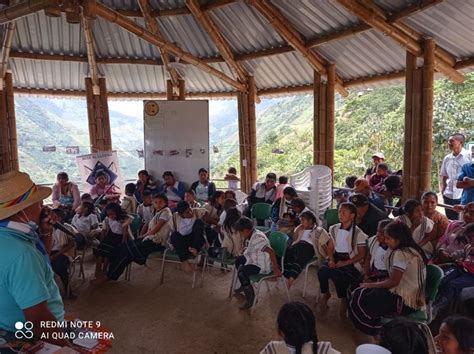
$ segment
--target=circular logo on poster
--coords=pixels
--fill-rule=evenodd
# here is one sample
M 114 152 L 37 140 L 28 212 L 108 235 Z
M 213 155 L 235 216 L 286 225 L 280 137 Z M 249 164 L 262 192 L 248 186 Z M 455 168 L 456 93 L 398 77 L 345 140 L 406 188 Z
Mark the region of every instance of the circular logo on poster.
M 159 106 L 156 102 L 152 101 L 145 103 L 145 113 L 150 116 L 155 116 L 158 114 L 159 110 Z

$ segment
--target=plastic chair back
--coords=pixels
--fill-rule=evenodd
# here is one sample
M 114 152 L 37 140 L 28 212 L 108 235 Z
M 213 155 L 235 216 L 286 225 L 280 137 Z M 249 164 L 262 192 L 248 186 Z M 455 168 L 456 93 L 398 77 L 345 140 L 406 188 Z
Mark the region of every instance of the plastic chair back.
M 252 206 L 251 213 L 251 217 L 254 219 L 269 219 L 271 216 L 271 205 L 267 203 L 257 203 Z
M 271 232 L 269 236 L 268 237 L 270 244 L 277 256 L 282 257 L 285 255 L 286 249 L 288 244 L 289 236 L 281 232 L 275 231 L 276 232 Z
M 338 210 L 336 209 L 327 209 L 324 213 L 324 219 L 326 222 L 328 227 L 339 223 Z
M 429 303 L 433 302 L 437 295 L 439 286 L 444 275 L 442 269 L 436 265 L 428 264 L 426 267 L 426 280 L 425 295 L 428 302 Z

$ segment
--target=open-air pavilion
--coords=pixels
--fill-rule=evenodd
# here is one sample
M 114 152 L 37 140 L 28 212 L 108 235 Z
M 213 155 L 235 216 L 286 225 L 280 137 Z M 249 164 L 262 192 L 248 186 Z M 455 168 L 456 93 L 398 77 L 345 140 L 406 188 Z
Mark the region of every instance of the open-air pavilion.
M 406 89 L 403 180 L 405 198 L 418 196 L 430 188 L 433 102 L 433 81 L 437 78 L 446 78 L 460 85 L 474 66 L 474 2 L 470 0 L 217 0 L 30 0 L 26 1 L 0 0 L 0 173 L 19 169 L 14 97 L 21 94 L 86 98 L 91 150 L 95 152 L 112 150 L 108 108 L 108 99 L 160 99 L 175 100 L 237 97 L 241 165 L 242 189 L 246 192 L 257 179 L 256 133 L 256 105 L 263 96 L 314 93 L 314 164 L 334 166 L 334 119 L 336 94 L 347 96 L 350 90 L 404 82 Z M 258 349 L 241 346 L 239 352 L 254 352 Z M 228 348 L 220 346 L 218 352 L 234 352 Z M 136 321 L 132 324 L 139 330 L 140 323 Z M 196 352 L 205 352 L 201 346 Z

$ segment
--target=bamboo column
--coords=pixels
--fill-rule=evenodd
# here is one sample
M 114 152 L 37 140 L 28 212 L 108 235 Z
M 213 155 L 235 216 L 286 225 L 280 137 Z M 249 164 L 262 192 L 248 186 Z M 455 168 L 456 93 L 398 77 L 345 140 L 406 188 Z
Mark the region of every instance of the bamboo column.
M 326 165 L 334 172 L 334 160 L 335 138 L 335 101 L 336 79 L 336 69 L 335 64 L 329 64 L 326 69 L 327 73 L 326 98 L 326 111 L 327 131 L 326 154 Z
M 422 74 L 423 74 L 421 121 L 421 136 L 420 177 L 420 192 L 425 192 L 431 190 L 431 177 L 432 155 L 432 139 L 433 129 L 432 125 L 433 121 L 433 89 L 434 81 L 435 53 L 436 45 L 434 40 L 430 38 L 425 40 L 424 45 L 424 61 Z
M 6 73 L 3 81 L 0 85 L 4 85 L 4 87 L 0 87 L 0 129 L 1 133 L 0 148 L 0 174 L 2 174 L 14 170 L 19 170 L 18 150 L 17 141 L 16 121 L 15 112 L 13 87 L 12 74 L 10 73 Z
M 110 123 L 108 105 L 108 101 L 105 78 L 99 78 L 99 95 L 94 94 L 92 79 L 87 77 L 85 80 L 87 105 L 89 128 L 89 133 L 91 149 L 91 152 L 107 151 L 111 151 L 112 147 Z
M 166 83 L 166 94 L 167 100 L 174 100 L 174 89 L 173 84 L 171 80 L 167 80 Z
M 321 158 L 321 140 L 319 134 L 321 130 L 320 125 L 321 124 L 320 119 L 319 110 L 320 104 L 320 95 L 319 93 L 321 81 L 321 75 L 316 71 L 313 72 L 314 77 L 313 82 L 313 164 L 320 164 Z
M 179 79 L 178 82 L 179 93 L 178 98 L 180 100 L 185 100 L 186 98 L 186 89 L 185 80 L 181 79 Z
M 239 92 L 237 96 L 238 98 L 238 121 L 239 137 L 240 159 L 241 190 L 246 193 L 250 192 L 251 187 L 250 164 L 249 148 L 248 115 L 248 94 L 243 93 Z
M 257 145 L 256 122 L 256 88 L 255 81 L 253 77 L 249 77 L 248 82 L 249 91 L 247 96 L 248 108 L 248 124 L 249 146 L 250 168 L 250 179 L 251 183 L 250 188 L 258 180 L 257 167 Z

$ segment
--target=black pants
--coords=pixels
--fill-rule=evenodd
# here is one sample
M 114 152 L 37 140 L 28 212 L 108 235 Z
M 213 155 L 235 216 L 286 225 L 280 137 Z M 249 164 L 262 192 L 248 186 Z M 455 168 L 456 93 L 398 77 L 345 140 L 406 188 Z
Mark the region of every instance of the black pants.
M 243 287 L 247 286 L 251 284 L 250 280 L 250 276 L 253 275 L 259 274 L 261 269 L 258 266 L 249 264 L 245 266 L 246 260 L 247 259 L 243 256 L 238 256 L 240 257 L 237 257 L 235 265 L 238 270 L 237 274 L 240 282 L 242 286 Z
M 189 252 L 188 248 L 193 248 L 199 251 L 205 243 L 204 232 L 204 223 L 201 219 L 197 219 L 194 223 L 192 228 L 192 232 L 187 235 L 182 235 L 176 231 L 171 234 L 170 239 L 172 245 L 175 251 L 178 255 L 181 262 L 186 261 L 194 256 Z
M 445 208 L 445 213 L 448 219 L 451 220 L 457 220 L 459 219 L 459 215 L 456 211 L 449 209 Z M 450 205 L 454 205 L 461 204 L 461 199 L 452 199 L 447 197 L 443 195 L 443 200 L 444 204 Z
M 314 246 L 304 241 L 301 241 L 288 248 L 285 255 L 284 264 L 284 275 L 287 279 L 291 277 L 296 279 L 306 266 L 309 261 L 314 257 Z
M 335 285 L 338 298 L 345 298 L 348 290 L 350 286 L 360 278 L 361 274 L 355 267 L 354 265 L 351 265 L 339 268 L 329 268 L 328 264 L 325 262 L 319 270 L 318 273 L 318 278 L 320 283 L 320 287 L 321 293 L 325 294 L 329 292 L 329 280 L 333 281 Z M 336 252 L 334 257 L 336 262 L 341 260 L 345 260 L 349 259 L 345 256 L 342 256 Z
M 109 231 L 102 241 L 100 243 L 94 253 L 94 255 L 104 257 L 111 259 L 118 248 L 122 242 L 123 235 L 113 233 L 112 231 Z
M 64 290 L 66 293 L 68 288 L 69 282 L 69 269 L 70 261 L 68 257 L 63 254 L 62 254 L 53 260 L 51 260 L 51 266 L 53 270 L 60 278 L 62 283 L 63 283 Z M 57 251 L 53 251 L 50 256 L 52 256 L 58 253 Z
M 149 254 L 155 252 L 164 250 L 165 247 L 150 240 L 143 241 L 141 240 L 132 240 L 119 246 L 115 253 L 106 276 L 112 280 L 117 280 L 122 274 L 128 265 L 132 262 L 136 262 L 137 264 L 144 265 Z

